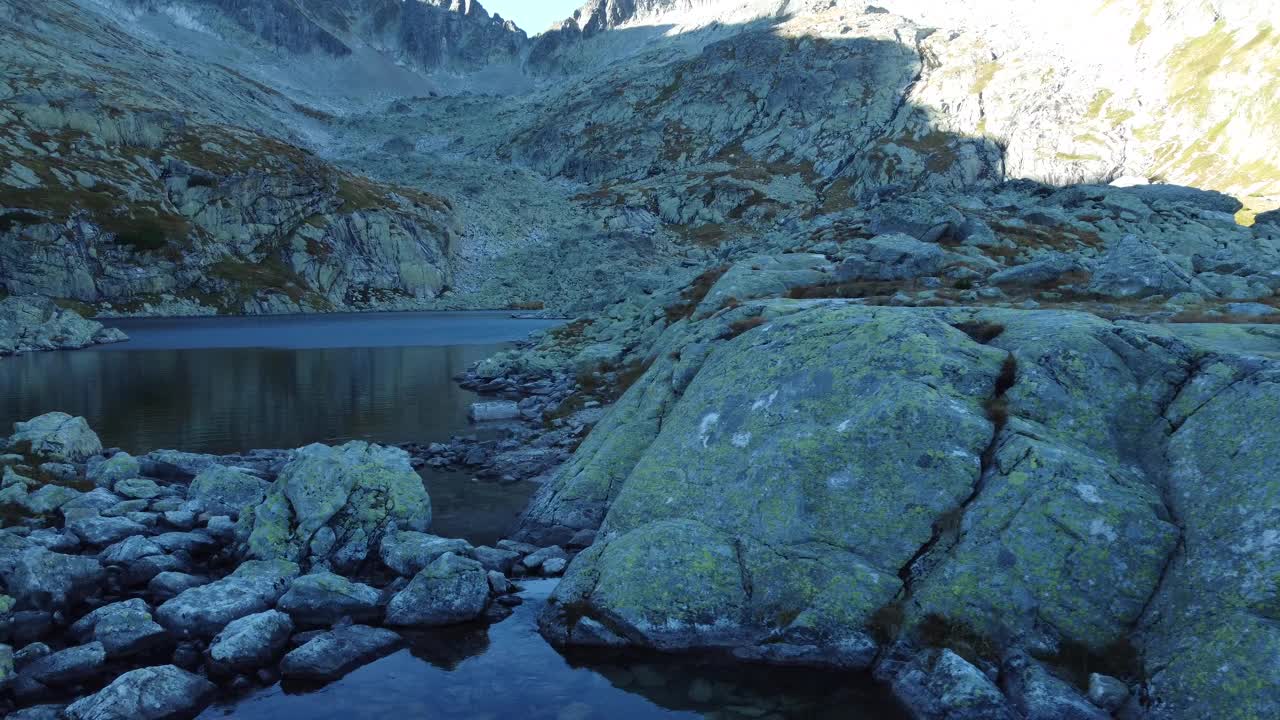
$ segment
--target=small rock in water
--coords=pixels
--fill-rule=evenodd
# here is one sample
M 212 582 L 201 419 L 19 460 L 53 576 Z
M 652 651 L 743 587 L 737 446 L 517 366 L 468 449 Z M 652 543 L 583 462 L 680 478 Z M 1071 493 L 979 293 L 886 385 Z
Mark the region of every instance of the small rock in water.
M 512 401 L 492 401 L 488 402 L 473 403 L 470 407 L 468 415 L 473 421 L 482 422 L 508 420 L 520 418 L 520 412 L 518 404 Z
M 402 643 L 400 636 L 389 630 L 359 625 L 350 625 L 320 634 L 286 655 L 280 666 L 282 676 L 286 679 L 302 681 L 323 682 L 336 679 L 359 666 L 373 660 Z
M 497 594 L 506 594 L 512 592 L 513 586 L 502 573 L 491 570 L 487 572 L 487 578 L 491 591 Z
M 561 547 L 553 545 L 549 547 L 538 550 L 529 554 L 523 559 L 522 564 L 527 568 L 531 570 L 537 570 L 542 568 L 546 562 L 555 559 L 566 560 L 568 556 L 566 552 Z M 561 565 L 559 570 L 563 570 L 563 565 Z
M 557 558 L 550 558 L 543 562 L 540 569 L 543 575 L 550 577 L 554 577 L 563 574 L 567 566 L 567 559 L 555 557 Z

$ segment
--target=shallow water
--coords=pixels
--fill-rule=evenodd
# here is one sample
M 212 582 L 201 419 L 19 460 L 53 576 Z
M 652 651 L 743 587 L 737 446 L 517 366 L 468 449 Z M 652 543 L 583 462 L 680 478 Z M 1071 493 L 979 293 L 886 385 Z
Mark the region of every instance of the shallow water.
M 229 717 L 248 720 L 276 720 L 287 717 L 329 720 L 390 717 L 456 720 L 620 720 L 656 718 L 855 720 L 893 720 L 904 717 L 880 692 L 849 676 L 812 670 L 715 665 L 680 657 L 565 658 L 537 635 L 536 616 L 555 584 L 553 580 L 526 581 L 525 601 L 510 618 L 489 627 L 476 626 L 421 633 L 412 636 L 409 647 L 366 666 L 319 690 L 300 690 L 275 685 L 236 701 L 213 706 L 200 716 L 204 720 Z
M 476 396 L 458 387 L 451 378 L 473 363 L 537 329 L 555 325 L 554 321 L 516 320 L 503 313 L 384 313 L 376 314 L 278 317 L 109 320 L 107 324 L 125 329 L 132 341 L 80 351 L 32 354 L 0 360 L 0 428 L 54 409 L 86 417 L 107 446 L 139 453 L 161 448 L 227 454 L 257 448 L 292 448 L 310 443 L 362 439 L 387 443 L 437 441 L 467 430 L 466 409 Z

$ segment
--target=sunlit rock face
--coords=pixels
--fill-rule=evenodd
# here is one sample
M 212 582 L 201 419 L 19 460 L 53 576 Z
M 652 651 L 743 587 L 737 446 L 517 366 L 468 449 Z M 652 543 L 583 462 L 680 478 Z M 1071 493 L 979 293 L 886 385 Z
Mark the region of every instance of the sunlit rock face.
M 890 197 L 985 192 L 1015 177 L 1053 184 L 1160 181 L 1220 190 L 1241 200 L 1240 219 L 1280 204 L 1275 163 L 1262 149 L 1280 144 L 1274 105 L 1279 11 L 1270 3 L 1085 2 L 1045 6 L 999 0 L 854 2 L 755 0 L 596 0 L 534 39 L 475 2 L 382 0 L 356 4 L 326 0 L 58 0 L 30 10 L 11 0 L 0 5 L 12 73 L 0 83 L 0 108 L 7 119 L 0 140 L 0 282 L 8 291 L 69 297 L 121 312 L 284 312 L 371 307 L 483 307 L 536 304 L 562 309 L 600 307 L 631 290 L 606 281 L 615 266 L 638 268 L 627 280 L 649 287 L 687 257 L 786 228 L 789 233 Z

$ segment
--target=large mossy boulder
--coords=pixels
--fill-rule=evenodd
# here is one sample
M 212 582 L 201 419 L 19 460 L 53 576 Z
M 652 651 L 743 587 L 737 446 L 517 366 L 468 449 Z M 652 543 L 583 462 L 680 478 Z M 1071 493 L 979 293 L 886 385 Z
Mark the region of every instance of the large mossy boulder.
M 247 557 L 261 559 L 285 559 L 316 568 L 325 568 L 344 574 L 357 570 L 370 554 L 376 552 L 383 535 L 396 529 L 424 531 L 431 525 L 431 503 L 420 476 L 411 468 L 408 455 L 402 450 L 355 441 L 335 448 L 316 444 L 298 450 L 294 458 L 286 465 L 262 502 L 243 511 L 239 523 Z
M 102 452 L 102 443 L 84 417 L 74 417 L 62 412 L 50 412 L 27 421 L 14 423 L 14 433 L 8 438 L 8 447 L 24 454 L 30 454 L 48 461 L 80 463 Z
M 917 647 L 923 663 L 949 647 L 979 667 L 996 668 L 1025 652 L 1047 666 L 1070 661 L 1074 671 L 1121 673 L 1143 684 L 1153 718 L 1280 716 L 1280 535 L 1280 363 L 1183 332 L 1059 311 L 864 307 L 840 301 L 765 301 L 670 325 L 650 350 L 651 365 L 532 504 L 521 533 L 533 539 L 580 528 L 598 529 L 596 542 L 575 559 L 540 620 L 545 635 L 561 644 L 646 646 L 666 650 L 719 647 L 766 661 L 865 667 L 892 646 Z M 726 324 L 745 314 L 762 319 L 744 332 L 727 332 Z M 931 665 L 925 664 L 920 687 L 929 695 Z

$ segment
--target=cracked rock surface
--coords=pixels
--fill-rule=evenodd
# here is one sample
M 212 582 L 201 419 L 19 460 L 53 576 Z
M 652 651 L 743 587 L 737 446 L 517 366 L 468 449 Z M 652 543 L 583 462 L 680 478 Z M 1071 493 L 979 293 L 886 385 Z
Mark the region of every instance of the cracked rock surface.
M 996 667 L 1016 651 L 1050 664 L 1079 653 L 1101 666 L 1132 651 L 1131 676 L 1145 679 L 1151 717 L 1190 717 L 1232 705 L 1264 717 L 1277 711 L 1273 659 L 1277 646 L 1274 529 L 1278 504 L 1272 468 L 1280 454 L 1267 428 L 1280 418 L 1279 365 L 1263 357 L 1227 354 L 1167 327 L 1105 320 L 1081 312 L 867 307 L 837 300 L 761 300 L 723 310 L 702 321 L 679 320 L 638 353 L 652 362 L 535 502 L 523 523 L 526 538 L 583 528 L 598 529 L 597 541 L 571 564 L 541 623 L 548 638 L 567 645 L 632 645 L 670 650 L 728 648 L 737 655 L 777 662 L 872 667 L 903 645 L 959 647 Z M 741 332 L 743 314 L 759 319 Z

